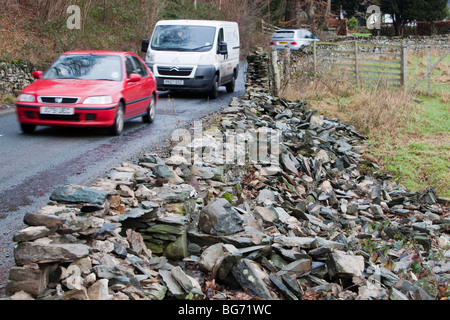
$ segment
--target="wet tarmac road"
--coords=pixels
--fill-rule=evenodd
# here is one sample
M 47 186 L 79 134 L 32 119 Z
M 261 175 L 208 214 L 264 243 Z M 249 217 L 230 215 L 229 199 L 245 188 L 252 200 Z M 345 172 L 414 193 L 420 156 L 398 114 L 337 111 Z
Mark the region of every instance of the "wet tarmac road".
M 15 233 L 24 227 L 23 218 L 27 212 L 36 212 L 48 203 L 50 194 L 56 186 L 66 184 L 90 185 L 97 179 L 105 176 L 107 172 L 124 161 L 134 161 L 142 154 L 152 152 L 158 153 L 166 147 L 175 128 L 188 127 L 196 120 L 203 118 L 208 114 L 219 111 L 222 107 L 228 105 L 232 98 L 244 94 L 244 72 L 240 72 L 240 76 L 236 84 L 236 91 L 231 95 L 221 86 L 219 98 L 215 100 L 207 100 L 204 95 L 183 93 L 172 95 L 160 93 L 155 122 L 151 124 L 145 124 L 139 119 L 126 122 L 123 134 L 119 137 L 110 137 L 104 129 L 85 129 L 38 127 L 35 133 L 31 135 L 22 134 L 15 114 L 0 115 L 0 296 L 3 296 L 10 268 L 14 265 L 13 249 L 15 244 L 12 240 Z

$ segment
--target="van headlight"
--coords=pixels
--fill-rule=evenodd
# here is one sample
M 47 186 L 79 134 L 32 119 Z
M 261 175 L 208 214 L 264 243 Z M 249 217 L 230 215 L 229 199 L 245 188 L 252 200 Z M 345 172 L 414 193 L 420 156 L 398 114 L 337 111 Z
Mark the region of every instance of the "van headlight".
M 86 98 L 83 104 L 93 105 L 112 104 L 113 101 L 111 96 L 94 96 Z
M 154 63 L 155 61 L 155 53 L 153 53 L 149 51 L 146 58 L 146 62 L 149 63 Z
M 22 94 L 18 97 L 18 101 L 23 102 L 36 102 L 36 99 L 34 95 L 28 94 Z

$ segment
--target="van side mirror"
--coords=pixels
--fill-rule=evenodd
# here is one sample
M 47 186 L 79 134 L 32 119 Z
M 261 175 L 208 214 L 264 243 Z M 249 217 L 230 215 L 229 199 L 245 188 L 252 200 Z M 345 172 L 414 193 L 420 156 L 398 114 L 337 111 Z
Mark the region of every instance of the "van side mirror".
M 147 52 L 148 50 L 149 44 L 149 40 L 145 39 L 143 41 L 142 39 L 141 50 L 143 52 Z
M 218 54 L 226 55 L 228 54 L 228 50 L 227 43 L 225 42 L 220 42 L 218 46 Z

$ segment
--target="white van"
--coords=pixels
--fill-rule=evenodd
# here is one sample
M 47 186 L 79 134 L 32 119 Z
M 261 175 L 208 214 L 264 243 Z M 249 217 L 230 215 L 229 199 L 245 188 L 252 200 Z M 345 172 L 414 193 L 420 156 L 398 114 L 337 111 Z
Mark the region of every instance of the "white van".
M 157 81 L 158 90 L 176 90 L 203 91 L 208 93 L 209 97 L 213 99 L 217 98 L 219 86 L 225 86 L 228 92 L 233 92 L 235 87 L 235 81 L 238 75 L 239 69 L 240 45 L 238 24 L 234 22 L 199 20 L 165 20 L 157 22 L 150 41 L 146 40 L 142 41 L 142 51 L 146 52 L 146 63 L 151 69 Z

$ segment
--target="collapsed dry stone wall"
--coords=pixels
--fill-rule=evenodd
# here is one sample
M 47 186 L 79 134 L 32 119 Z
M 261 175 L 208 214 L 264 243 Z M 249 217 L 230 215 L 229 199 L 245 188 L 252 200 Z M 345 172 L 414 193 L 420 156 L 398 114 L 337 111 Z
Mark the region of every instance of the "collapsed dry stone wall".
M 26 214 L 24 221 L 28 226 L 14 236 L 16 265 L 11 269 L 7 286 L 7 299 L 39 299 L 62 300 L 262 299 L 405 300 L 434 300 L 447 295 L 450 270 L 448 200 L 439 198 L 432 188 L 416 193 L 407 190 L 393 181 L 365 156 L 364 138 L 351 126 L 319 115 L 303 101 L 289 102 L 268 93 L 268 54 L 262 51 L 250 55 L 246 93 L 223 108 L 216 130 L 205 132 L 199 140 L 179 146 L 182 153 L 163 158 L 154 154 L 142 155 L 137 163 L 124 162 L 90 187 L 80 186 L 60 186 L 53 191 L 48 205 L 38 212 Z M 258 130 L 271 132 L 270 157 L 254 162 L 256 149 L 251 147 L 264 141 L 257 135 L 242 144 L 229 141 L 230 135 L 239 132 L 250 135 Z M 219 157 L 211 152 L 220 146 L 249 161 L 226 163 L 226 153 Z M 203 155 L 203 163 L 193 161 L 198 153 Z
M 353 42 L 357 40 L 359 44 L 365 44 L 392 45 L 396 45 L 400 46 L 404 42 L 408 46 L 410 50 L 417 51 L 424 50 L 423 46 L 441 47 L 450 45 L 450 35 L 437 35 L 435 36 L 421 36 L 399 37 L 386 37 L 382 36 L 376 37 L 339 37 L 332 39 L 326 41 L 333 42 L 341 42 L 345 43 L 349 42 Z

